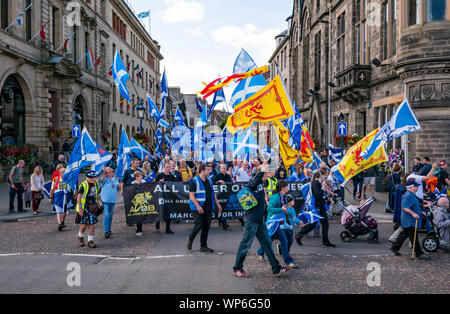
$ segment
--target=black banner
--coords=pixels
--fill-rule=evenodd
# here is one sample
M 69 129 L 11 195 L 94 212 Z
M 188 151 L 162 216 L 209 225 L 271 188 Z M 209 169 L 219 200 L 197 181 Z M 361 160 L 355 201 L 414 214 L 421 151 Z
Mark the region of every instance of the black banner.
M 193 220 L 193 215 L 189 205 L 189 188 L 188 184 L 180 182 L 161 182 L 157 183 L 147 183 L 140 185 L 130 185 L 124 187 L 124 201 L 127 224 L 146 223 L 151 223 L 161 220 L 166 216 L 172 220 Z M 223 212 L 219 214 L 217 210 L 213 213 L 213 219 L 217 219 L 219 215 L 227 219 L 233 219 L 242 218 L 245 213 L 237 199 L 237 194 L 242 188 L 247 186 L 249 183 L 234 183 L 236 184 L 214 185 L 214 190 L 222 207 Z M 303 204 L 303 198 L 301 192 L 302 183 L 297 182 L 288 182 L 289 186 L 289 193 L 296 199 L 295 208 L 300 209 Z

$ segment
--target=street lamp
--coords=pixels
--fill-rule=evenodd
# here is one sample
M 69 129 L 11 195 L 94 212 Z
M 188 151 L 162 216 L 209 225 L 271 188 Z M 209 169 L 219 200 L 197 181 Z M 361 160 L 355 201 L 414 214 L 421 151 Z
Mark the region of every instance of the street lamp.
M 137 115 L 140 120 L 140 131 L 141 135 L 143 133 L 142 120 L 143 120 L 146 113 L 145 110 L 145 106 L 144 108 L 142 100 L 139 100 L 139 104 L 136 107 Z

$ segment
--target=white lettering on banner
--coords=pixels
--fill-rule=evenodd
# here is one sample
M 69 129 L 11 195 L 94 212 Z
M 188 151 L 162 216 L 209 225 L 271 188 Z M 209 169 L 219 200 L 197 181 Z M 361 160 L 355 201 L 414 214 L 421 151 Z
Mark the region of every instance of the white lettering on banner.
M 240 190 L 240 186 L 238 185 L 233 185 L 232 188 L 232 192 L 236 193 L 237 192 Z
M 155 186 L 154 192 L 164 192 L 161 190 L 161 186 L 159 184 Z
M 185 193 L 189 193 L 189 186 L 187 185 L 182 186 L 184 187 L 184 191 Z

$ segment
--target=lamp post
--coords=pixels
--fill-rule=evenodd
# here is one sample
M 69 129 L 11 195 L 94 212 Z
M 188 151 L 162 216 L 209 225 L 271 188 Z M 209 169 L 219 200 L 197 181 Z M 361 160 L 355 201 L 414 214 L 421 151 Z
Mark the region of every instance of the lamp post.
M 341 123 L 344 122 L 344 116 L 342 112 L 340 112 L 338 116 L 338 119 Z M 344 150 L 344 145 L 343 141 L 344 139 L 342 134 L 341 136 L 341 150 L 343 154 Z
M 137 115 L 140 120 L 140 131 L 141 135 L 143 133 L 142 120 L 143 120 L 146 113 L 145 108 L 143 105 L 143 104 L 142 100 L 139 100 L 139 104 L 136 107 Z

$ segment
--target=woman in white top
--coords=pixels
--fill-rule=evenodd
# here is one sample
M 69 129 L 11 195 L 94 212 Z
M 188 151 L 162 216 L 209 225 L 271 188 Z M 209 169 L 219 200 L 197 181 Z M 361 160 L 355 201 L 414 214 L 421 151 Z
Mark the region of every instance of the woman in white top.
M 44 178 L 42 169 L 40 166 L 36 166 L 38 167 L 35 167 L 34 171 L 30 178 L 31 189 L 33 214 L 36 215 L 40 212 L 38 210 L 41 201 L 43 197 L 42 191 L 44 186 Z

